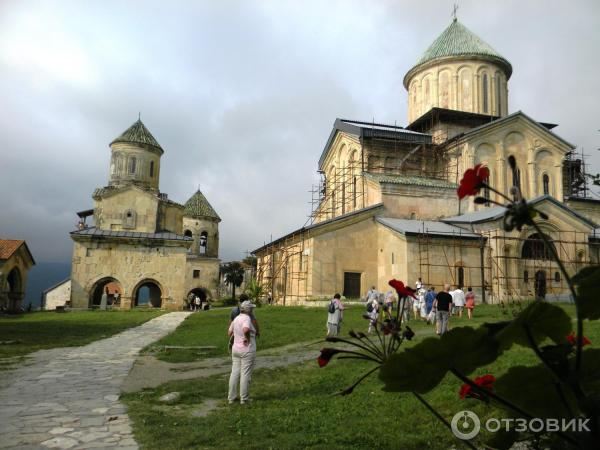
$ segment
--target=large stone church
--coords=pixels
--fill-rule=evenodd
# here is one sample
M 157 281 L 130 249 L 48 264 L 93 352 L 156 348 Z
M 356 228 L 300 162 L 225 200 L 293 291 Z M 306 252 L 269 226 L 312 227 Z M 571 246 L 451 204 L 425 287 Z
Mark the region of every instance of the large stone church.
M 191 293 L 207 300 L 219 276 L 219 238 L 218 227 L 221 219 L 205 197 L 199 190 L 183 205 L 171 200 L 159 190 L 160 166 L 163 149 L 142 122 L 138 121 L 110 143 L 111 155 L 108 185 L 97 189 L 93 192 L 94 208 L 77 213 L 81 219 L 79 229 L 70 233 L 74 243 L 71 280 L 71 304 L 75 309 L 99 306 L 103 296 L 108 304 L 124 309 L 140 306 L 159 307 L 169 309 L 182 309 Z M 92 224 L 86 223 L 89 216 L 94 218 Z
M 540 122 L 521 111 L 509 112 L 508 85 L 513 69 L 511 63 L 455 18 L 406 74 L 403 81 L 408 94 L 408 123 L 405 127 L 337 118 L 317 164 L 322 181 L 317 189 L 310 223 L 253 251 L 258 259 L 258 277 L 279 303 L 291 304 L 340 292 L 348 298 L 361 297 L 372 286 L 387 290 L 387 281 L 395 277 L 413 285 L 418 278 L 438 289 L 446 282 L 463 287 L 472 287 L 480 301 L 495 302 L 499 300 L 566 296 L 567 289 L 556 264 L 551 260 L 550 252 L 534 229 L 506 232 L 502 227 L 504 207 L 493 204 L 504 200 L 490 190 L 481 193 L 491 202 L 476 206 L 472 197 L 459 201 L 456 188 L 465 170 L 481 163 L 489 168 L 491 185 L 507 196 L 512 186 L 519 186 L 524 196 L 550 217 L 539 221 L 544 234 L 549 237 L 570 273 L 600 261 L 600 202 L 587 197 L 581 160 L 576 157 L 575 146 L 554 132 L 555 124 Z M 516 158 L 519 170 L 513 171 L 506 163 L 510 154 Z

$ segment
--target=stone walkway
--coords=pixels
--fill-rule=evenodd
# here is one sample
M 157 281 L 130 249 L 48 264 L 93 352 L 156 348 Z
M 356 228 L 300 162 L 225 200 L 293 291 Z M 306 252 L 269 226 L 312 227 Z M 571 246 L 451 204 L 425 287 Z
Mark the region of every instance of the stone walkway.
M 119 401 L 120 387 L 130 370 L 140 350 L 174 330 L 190 313 L 186 312 L 176 312 L 163 315 L 119 334 L 81 347 L 60 348 L 40 351 L 28 356 L 25 364 L 14 370 L 4 373 L 0 385 L 0 448 L 29 449 L 45 449 L 50 448 L 73 449 L 104 448 L 138 449 L 125 408 Z

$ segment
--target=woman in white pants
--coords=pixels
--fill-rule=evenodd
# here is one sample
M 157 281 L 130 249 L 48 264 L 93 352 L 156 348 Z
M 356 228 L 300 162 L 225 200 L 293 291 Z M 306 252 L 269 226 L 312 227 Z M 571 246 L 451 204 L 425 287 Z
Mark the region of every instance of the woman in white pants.
M 240 313 L 231 323 L 227 334 L 234 337 L 232 349 L 232 369 L 229 382 L 228 402 L 231 404 L 238 399 L 238 384 L 239 386 L 239 397 L 241 405 L 250 402 L 249 393 L 249 388 L 256 355 L 256 330 L 251 320 L 252 309 L 256 306 L 249 301 L 243 301 L 240 306 Z

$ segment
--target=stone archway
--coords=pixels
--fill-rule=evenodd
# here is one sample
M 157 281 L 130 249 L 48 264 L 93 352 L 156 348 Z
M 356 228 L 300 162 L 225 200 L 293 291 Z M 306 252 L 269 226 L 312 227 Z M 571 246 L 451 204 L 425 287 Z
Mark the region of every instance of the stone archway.
M 136 288 L 133 293 L 134 307 L 143 306 L 156 308 L 160 308 L 162 305 L 162 291 L 160 286 L 155 280 L 143 280 Z
M 24 296 L 21 273 L 17 267 L 14 267 L 8 274 L 6 281 L 6 296 L 8 300 L 7 310 L 11 312 L 15 312 L 19 311 L 21 306 L 21 302 Z
M 102 301 L 102 297 L 105 293 L 107 297 L 107 305 L 120 306 L 123 290 L 119 281 L 113 277 L 103 277 L 95 283 L 90 291 L 89 304 L 89 308 L 99 307 Z

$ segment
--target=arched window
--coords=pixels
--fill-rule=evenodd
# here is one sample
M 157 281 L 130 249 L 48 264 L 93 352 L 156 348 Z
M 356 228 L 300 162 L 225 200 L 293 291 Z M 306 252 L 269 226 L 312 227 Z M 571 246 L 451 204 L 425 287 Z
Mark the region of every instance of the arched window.
M 457 286 L 461 288 L 464 286 L 464 268 L 461 266 L 459 266 L 455 269 L 457 270 L 456 277 L 457 282 Z
M 135 174 L 136 172 L 137 161 L 136 157 L 131 157 L 129 161 L 129 168 L 128 172 L 131 174 Z
M 544 242 L 538 233 L 535 233 L 528 237 L 523 246 L 522 253 L 522 258 L 527 259 L 541 259 L 548 260 L 552 259 L 552 249 L 556 250 L 554 244 L 548 236 L 544 236 L 549 240 L 549 246 L 546 246 Z
M 488 77 L 486 73 L 484 73 L 482 77 L 482 107 L 483 113 L 487 113 L 488 111 Z
M 189 237 L 193 237 L 193 234 L 191 230 L 185 230 L 184 232 L 184 236 Z
M 150 169 L 149 173 L 150 177 L 153 177 L 154 175 L 154 161 L 151 161 L 150 164 Z
M 560 279 L 560 274 L 557 270 L 557 272 L 555 272 L 554 277 L 554 281 L 558 283 L 559 281 L 560 283 L 561 277 Z
M 199 253 L 202 254 L 206 254 L 208 237 L 208 233 L 206 231 L 202 231 L 200 235 L 199 246 Z
M 524 283 L 528 283 L 529 281 L 529 274 L 527 270 L 525 270 L 523 275 L 523 279 Z
M 542 180 L 543 187 L 543 191 L 544 195 L 549 195 L 549 181 L 550 183 L 549 176 L 546 174 L 544 174 Z

